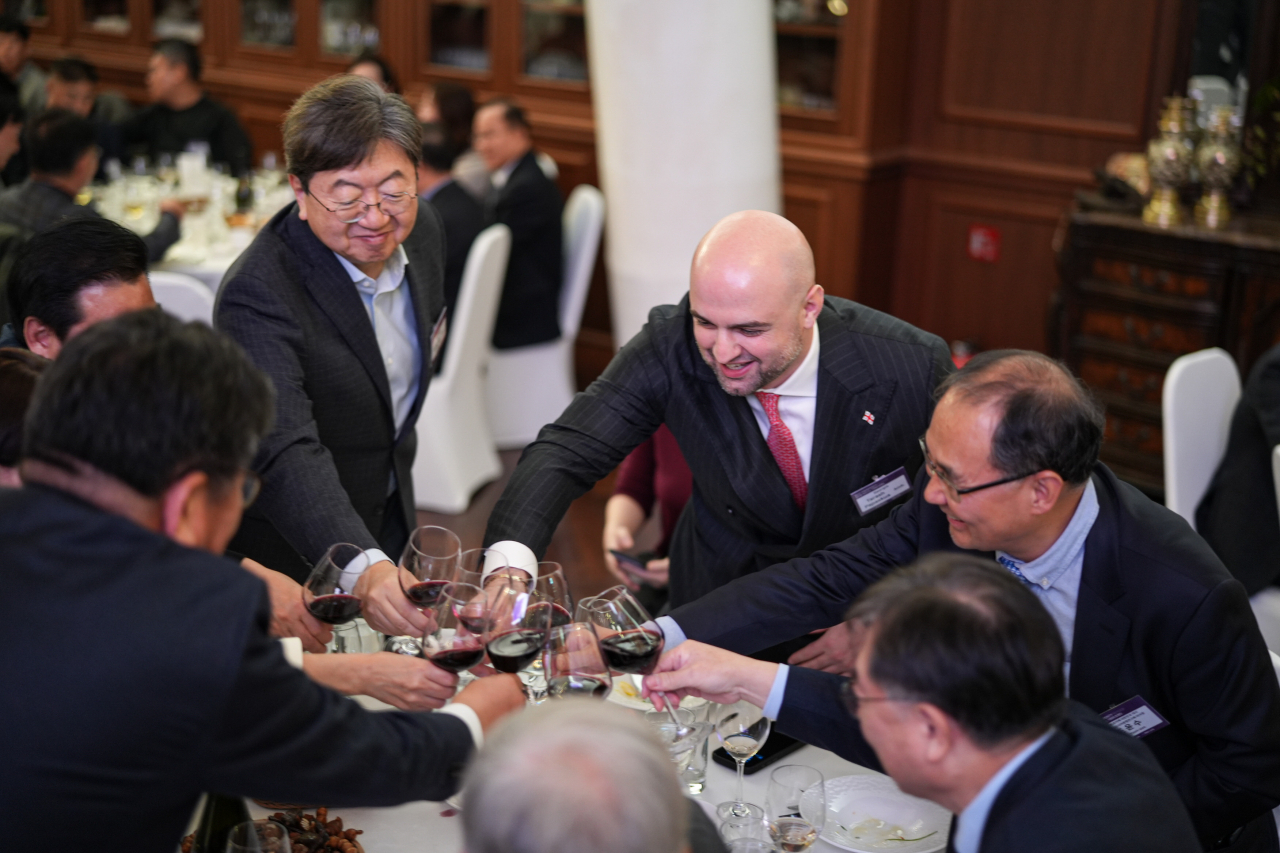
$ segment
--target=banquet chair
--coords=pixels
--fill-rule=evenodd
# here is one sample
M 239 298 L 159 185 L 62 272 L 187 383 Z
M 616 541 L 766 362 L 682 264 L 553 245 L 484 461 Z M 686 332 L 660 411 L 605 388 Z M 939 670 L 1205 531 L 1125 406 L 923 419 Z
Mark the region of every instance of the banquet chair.
M 511 244 L 510 228 L 496 223 L 477 235 L 468 254 L 444 352 L 441 372 L 432 379 L 417 422 L 418 447 L 412 471 L 416 507 L 422 509 L 452 514 L 465 512 L 476 489 L 501 475 L 502 465 L 496 452 L 486 406 L 484 376 L 491 349 L 490 344 Z
M 215 301 L 213 293 L 201 281 L 187 274 L 161 271 L 149 272 L 150 285 L 156 301 L 164 311 L 184 321 L 198 321 L 212 327 Z
M 492 351 L 487 391 L 494 438 L 500 449 L 520 448 L 533 441 L 543 426 L 556 420 L 572 400 L 575 393 L 574 347 L 599 246 L 604 214 L 604 197 L 597 188 L 583 183 L 572 191 L 563 211 L 564 255 L 564 277 L 560 299 L 560 336 L 554 340 L 522 347 Z
M 1241 390 L 1239 373 L 1230 355 L 1220 348 L 1215 347 L 1182 356 L 1174 361 L 1166 374 L 1162 395 L 1164 476 L 1166 506 L 1184 518 L 1195 529 L 1194 514 L 1225 452 L 1230 424 Z

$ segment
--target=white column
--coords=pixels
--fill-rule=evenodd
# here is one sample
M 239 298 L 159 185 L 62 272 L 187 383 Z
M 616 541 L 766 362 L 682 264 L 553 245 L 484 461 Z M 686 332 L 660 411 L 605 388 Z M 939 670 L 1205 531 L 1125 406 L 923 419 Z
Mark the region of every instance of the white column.
M 587 0 L 586 12 L 599 170 L 606 199 L 607 254 L 615 345 L 621 346 L 642 327 L 652 306 L 677 302 L 688 289 L 688 272 L 693 253 L 702 235 L 722 217 L 744 208 L 781 212 L 772 3 L 767 0 Z

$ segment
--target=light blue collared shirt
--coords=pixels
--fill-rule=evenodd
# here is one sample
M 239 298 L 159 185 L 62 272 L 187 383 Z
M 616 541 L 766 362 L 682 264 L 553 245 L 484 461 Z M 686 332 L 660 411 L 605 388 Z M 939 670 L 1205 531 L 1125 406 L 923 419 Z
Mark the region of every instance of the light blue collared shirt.
M 992 776 L 978 794 L 958 816 L 952 840 L 956 853 L 978 853 L 990 810 L 995 800 L 1013 774 L 1037 751 L 1041 748 L 1057 729 L 1051 727 L 1047 732 L 1023 749 Z
M 1099 513 L 1099 505 L 1094 484 L 1088 480 L 1078 505 L 1066 529 L 1046 552 L 1035 560 L 1022 562 L 1001 551 L 996 552 L 998 558 L 1014 563 L 1030 583 L 1026 585 L 1037 597 L 1055 621 L 1063 641 L 1065 651 L 1064 672 L 1069 691 L 1069 680 L 1077 602 L 1084 558 L 1086 540 Z

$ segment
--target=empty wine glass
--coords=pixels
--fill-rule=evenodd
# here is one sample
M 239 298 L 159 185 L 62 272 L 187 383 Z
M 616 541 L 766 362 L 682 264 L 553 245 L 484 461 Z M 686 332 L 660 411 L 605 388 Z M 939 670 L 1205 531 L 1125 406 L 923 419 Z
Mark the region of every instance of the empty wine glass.
M 808 849 L 820 835 L 826 820 L 826 806 L 823 775 L 815 769 L 804 765 L 783 765 L 772 772 L 767 790 L 765 812 L 770 837 L 779 850 L 795 853 Z
M 461 552 L 460 541 L 457 535 L 445 528 L 436 526 L 422 526 L 413 531 L 401 557 L 399 577 L 402 590 L 408 599 L 420 607 L 431 607 L 436 601 L 445 584 L 453 580 L 458 569 Z
M 332 625 L 342 625 L 354 620 L 361 610 L 361 599 L 354 594 L 354 588 L 364 570 L 371 564 L 370 558 L 357 546 L 347 543 L 338 543 L 330 547 L 322 559 L 315 565 L 302 589 L 303 603 L 315 618 Z M 338 636 L 335 651 L 345 652 L 345 642 Z
M 753 815 L 758 819 L 764 819 L 764 813 L 761 807 L 744 802 L 744 764 L 763 746 L 770 732 L 770 722 L 761 709 L 744 700 L 720 708 L 715 719 L 716 734 L 725 750 L 736 760 L 738 770 L 735 800 L 719 804 L 717 808 L 718 817 L 723 821 L 731 816 Z
M 490 606 L 489 630 L 485 634 L 487 652 L 491 665 L 500 672 L 518 673 L 539 656 L 545 644 L 550 625 L 551 605 L 538 594 L 527 590 L 527 581 L 507 574 L 501 574 L 495 578 L 487 579 L 485 588 Z
M 579 695 L 605 698 L 611 690 L 612 680 L 593 626 L 588 623 L 570 623 L 550 628 L 543 656 L 543 668 L 547 683 L 547 692 L 553 697 Z
M 231 827 L 227 836 L 226 853 L 287 853 L 291 846 L 287 830 L 282 824 L 267 818 L 239 823 Z
M 753 839 L 765 842 L 769 841 L 769 833 L 767 825 L 764 820 L 748 814 L 743 816 L 730 816 L 720 825 L 719 834 L 726 843 L 739 839 Z
M 727 849 L 728 853 L 773 853 L 774 847 L 770 841 L 751 838 L 739 838 L 727 843 Z
M 455 673 L 466 671 L 479 664 L 485 656 L 485 632 L 489 626 L 489 605 L 485 592 L 475 585 L 455 582 L 446 584 L 440 593 L 434 609 L 435 628 L 422 637 L 422 654 L 439 668 Z

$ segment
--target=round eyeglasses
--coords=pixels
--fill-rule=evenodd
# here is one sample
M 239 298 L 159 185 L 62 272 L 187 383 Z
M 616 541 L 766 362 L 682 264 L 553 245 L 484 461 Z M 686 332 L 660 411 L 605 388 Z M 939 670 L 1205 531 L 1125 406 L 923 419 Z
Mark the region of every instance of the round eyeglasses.
M 392 218 L 404 214 L 418 200 L 415 192 L 404 192 L 383 194 L 378 202 L 372 204 L 359 200 L 336 204 L 334 208 L 329 207 L 308 189 L 305 191 L 324 209 L 337 217 L 339 222 L 346 224 L 354 224 L 364 218 L 371 208 L 377 208 L 385 215 Z

